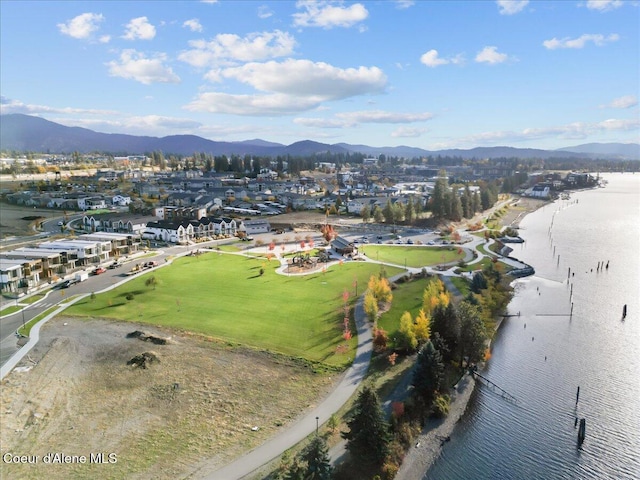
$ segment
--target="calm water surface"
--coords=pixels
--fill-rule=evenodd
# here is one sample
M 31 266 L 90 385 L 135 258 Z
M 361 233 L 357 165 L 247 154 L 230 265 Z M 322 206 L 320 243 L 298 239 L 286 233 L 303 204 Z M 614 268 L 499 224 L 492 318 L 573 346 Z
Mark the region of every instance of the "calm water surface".
M 510 313 L 520 312 L 522 316 L 506 319 L 493 344 L 492 357 L 484 374 L 519 400 L 514 405 L 483 386 L 476 388 L 467 413 L 439 458 L 424 479 L 640 479 L 640 175 L 612 174 L 604 176 L 609 182 L 606 188 L 573 193 L 570 200 L 559 200 L 526 217 L 521 224 L 521 235 L 527 243 L 515 246 L 513 255 L 534 266 L 537 275 L 517 282 L 517 293 L 509 307 Z M 581 449 L 577 448 L 576 417 L 586 419 L 586 439 Z M 623 304 L 628 304 L 627 319 L 621 319 Z M 598 262 L 609 263 L 609 268 L 598 271 Z M 580 385 L 580 402 L 576 405 L 576 392 Z M 574 273 L 567 281 L 569 266 Z

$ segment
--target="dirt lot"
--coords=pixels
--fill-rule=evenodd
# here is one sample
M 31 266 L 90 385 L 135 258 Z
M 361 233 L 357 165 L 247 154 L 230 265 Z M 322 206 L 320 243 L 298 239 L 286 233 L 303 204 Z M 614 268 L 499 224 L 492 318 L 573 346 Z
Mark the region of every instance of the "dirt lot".
M 0 462 L 0 478 L 23 478 L 198 478 L 264 441 L 326 395 L 338 375 L 314 374 L 309 367 L 282 357 L 209 341 L 203 338 L 125 322 L 60 318 L 43 327 L 41 341 L 30 355 L 31 361 L 22 362 L 28 371 L 15 370 L 0 384 L 0 434 L 1 454 L 38 455 L 37 465 L 17 465 Z M 87 456 L 87 464 L 44 464 L 43 456 L 50 452 Z M 160 360 L 144 369 L 127 365 L 128 360 L 144 352 L 154 352 Z M 136 330 L 171 340 L 165 345 L 159 345 L 126 336 Z M 117 454 L 117 463 L 89 464 L 89 455 L 100 452 Z
M 2 202 L 0 205 L 0 234 L 1 238 L 26 235 L 33 235 L 35 232 L 33 227 L 38 220 L 44 220 L 55 215 L 59 216 L 63 213 L 45 209 L 39 209 L 23 207 Z

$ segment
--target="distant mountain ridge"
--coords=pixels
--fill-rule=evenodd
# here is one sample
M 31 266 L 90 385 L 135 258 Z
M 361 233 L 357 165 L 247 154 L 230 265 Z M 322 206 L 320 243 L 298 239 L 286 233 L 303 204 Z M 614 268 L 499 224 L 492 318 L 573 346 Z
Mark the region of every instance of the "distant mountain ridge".
M 467 159 L 480 158 L 579 158 L 624 159 L 640 159 L 640 144 L 607 143 L 603 144 L 593 143 L 553 150 L 547 150 L 501 146 L 493 147 L 477 147 L 469 150 L 455 149 L 432 151 L 409 146 L 379 147 L 341 143 L 331 145 L 308 140 L 301 141 L 288 145 L 257 139 L 234 142 L 221 142 L 209 140 L 195 135 L 175 135 L 158 137 L 100 133 L 86 128 L 64 126 L 38 117 L 20 114 L 0 115 L 0 149 L 49 153 L 70 153 L 76 151 L 81 153 L 100 152 L 114 154 L 137 154 L 155 151 L 161 151 L 168 154 L 190 155 L 196 152 L 210 153 L 216 155 L 236 155 L 276 156 L 280 155 L 305 156 L 321 153 L 359 153 L 376 157 L 380 155 L 404 157 L 410 158 L 424 156 L 457 156 Z

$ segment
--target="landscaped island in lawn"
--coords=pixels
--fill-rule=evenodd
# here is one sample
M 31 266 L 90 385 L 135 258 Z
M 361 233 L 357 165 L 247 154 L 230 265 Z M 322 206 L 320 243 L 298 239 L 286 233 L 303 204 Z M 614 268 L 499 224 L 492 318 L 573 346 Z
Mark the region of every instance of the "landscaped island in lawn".
M 109 318 L 159 325 L 202 334 L 220 339 L 340 367 L 344 367 L 352 361 L 356 343 L 356 335 L 349 342 L 348 354 L 336 348 L 346 342 L 343 338 L 344 292 L 349 292 L 348 302 L 354 302 L 357 281 L 358 294 L 362 294 L 371 275 L 380 273 L 380 265 L 362 262 L 347 262 L 310 275 L 298 276 L 279 275 L 275 271 L 280 262 L 214 252 L 177 259 L 172 264 L 141 276 L 113 290 L 96 296 L 93 300 L 89 297 L 66 310 L 67 315 Z M 399 273 L 399 269 L 385 267 L 387 276 Z

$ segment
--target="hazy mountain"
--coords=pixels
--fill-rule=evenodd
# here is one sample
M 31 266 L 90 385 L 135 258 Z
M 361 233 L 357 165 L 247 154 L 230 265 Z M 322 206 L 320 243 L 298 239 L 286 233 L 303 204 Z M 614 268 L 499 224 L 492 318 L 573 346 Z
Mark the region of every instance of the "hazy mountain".
M 138 154 L 161 150 L 166 155 L 173 154 L 190 155 L 198 151 L 218 155 L 241 155 L 274 156 L 281 155 L 306 156 L 318 153 L 358 153 L 377 157 L 381 155 L 411 158 L 423 156 L 456 156 L 468 159 L 497 158 L 583 158 L 640 159 L 640 144 L 587 144 L 555 150 L 523 149 L 503 146 L 493 147 L 480 147 L 467 150 L 457 149 L 430 151 L 409 146 L 379 147 L 341 143 L 331 145 L 308 140 L 297 142 L 287 146 L 259 139 L 247 140 L 239 142 L 217 142 L 193 135 L 177 135 L 158 137 L 100 133 L 85 128 L 65 126 L 37 117 L 20 114 L 0 115 L 0 149 L 7 150 L 58 153 L 70 153 L 76 151 L 83 153 L 96 152 L 116 154 Z
M 590 143 L 569 147 L 565 147 L 557 150 L 590 154 L 598 156 L 609 156 L 614 155 L 621 158 L 640 159 L 640 144 L 628 143 Z

